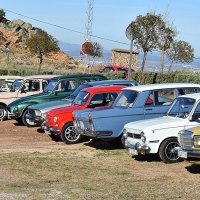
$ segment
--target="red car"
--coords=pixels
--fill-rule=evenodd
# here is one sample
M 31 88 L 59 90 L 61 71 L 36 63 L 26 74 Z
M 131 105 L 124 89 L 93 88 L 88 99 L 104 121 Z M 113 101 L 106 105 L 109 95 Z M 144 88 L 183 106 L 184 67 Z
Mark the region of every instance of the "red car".
M 101 107 L 110 107 L 115 99 L 121 91 L 122 87 L 123 88 L 127 86 L 99 86 L 97 87 L 86 88 L 82 90 L 81 90 L 73 102 L 71 106 L 54 109 L 46 113 L 45 120 L 42 126 L 42 128 L 45 132 L 46 133 L 53 136 L 60 135 L 61 139 L 67 144 L 74 144 L 79 142 L 83 140 L 83 136 L 79 134 L 75 134 L 73 131 L 73 119 L 72 112 L 77 110 L 81 110 L 94 108 Z
M 128 68 L 127 67 L 119 66 L 106 66 L 108 67 L 104 67 L 102 70 L 98 71 L 102 73 L 113 72 L 121 72 L 119 71 L 125 72 L 126 78 L 128 78 Z M 131 68 L 131 73 L 134 72 L 136 72 L 132 69 Z

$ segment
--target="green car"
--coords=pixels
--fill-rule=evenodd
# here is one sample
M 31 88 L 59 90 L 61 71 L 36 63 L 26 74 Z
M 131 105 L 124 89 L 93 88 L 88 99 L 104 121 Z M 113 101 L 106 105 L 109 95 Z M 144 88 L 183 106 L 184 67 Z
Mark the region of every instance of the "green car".
M 85 82 L 107 80 L 105 76 L 97 74 L 86 74 L 82 75 L 77 75 L 59 76 L 51 79 L 49 83 L 45 88 L 42 93 L 37 94 L 24 97 L 21 98 L 14 101 L 7 106 L 7 115 L 8 119 L 15 119 L 18 123 L 26 125 L 27 126 L 35 124 L 29 120 L 27 120 L 25 116 L 28 112 L 28 106 L 29 106 L 41 103 L 53 101 L 58 100 L 65 98 L 71 94 L 79 85 Z

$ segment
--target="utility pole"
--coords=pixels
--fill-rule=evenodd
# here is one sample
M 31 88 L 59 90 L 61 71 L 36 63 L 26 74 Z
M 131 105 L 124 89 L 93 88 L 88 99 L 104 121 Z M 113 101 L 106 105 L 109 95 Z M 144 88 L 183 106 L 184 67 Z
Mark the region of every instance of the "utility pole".
M 86 12 L 87 16 L 87 23 L 85 24 L 86 30 L 85 40 L 91 42 L 92 28 L 93 14 L 93 10 L 94 0 L 88 0 L 88 11 Z M 87 62 L 88 57 L 86 53 L 85 55 L 84 68 L 84 73 L 86 72 Z

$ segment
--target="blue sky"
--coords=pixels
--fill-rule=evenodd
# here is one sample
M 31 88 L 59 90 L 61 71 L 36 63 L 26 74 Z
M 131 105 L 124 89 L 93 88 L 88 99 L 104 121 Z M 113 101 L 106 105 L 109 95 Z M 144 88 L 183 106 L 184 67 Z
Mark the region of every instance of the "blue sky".
M 179 33 L 176 39 L 178 40 L 182 40 L 191 44 L 194 49 L 195 57 L 200 59 L 200 26 L 199 22 L 200 18 L 200 14 L 199 10 L 200 6 L 200 1 L 198 0 L 151 0 L 94 0 L 92 28 L 92 35 L 99 37 L 99 38 L 92 37 L 92 41 L 98 42 L 106 49 L 110 50 L 114 48 L 130 49 L 130 40 L 126 39 L 125 31 L 128 25 L 135 20 L 138 15 L 146 15 L 147 12 L 154 11 L 157 13 L 168 13 L 168 20 L 176 26 Z M 6 17 L 8 20 L 21 19 L 26 22 L 30 23 L 35 27 L 41 28 L 60 41 L 73 44 L 81 44 L 85 41 L 84 34 L 86 31 L 88 4 L 88 0 L 27 0 L 3 0 L 0 5 L 0 9 L 4 9 L 6 13 Z M 35 20 L 39 20 L 50 24 L 43 23 Z M 107 40 L 99 39 L 101 38 L 106 38 Z M 108 41 L 113 40 L 119 42 Z M 69 30 L 74 30 L 74 32 Z

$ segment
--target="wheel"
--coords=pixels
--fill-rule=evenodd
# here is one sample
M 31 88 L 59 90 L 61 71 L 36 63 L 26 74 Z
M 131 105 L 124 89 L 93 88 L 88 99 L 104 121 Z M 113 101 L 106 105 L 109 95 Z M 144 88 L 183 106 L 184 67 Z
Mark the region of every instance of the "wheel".
M 22 116 L 22 120 L 23 124 L 27 126 L 28 127 L 34 127 L 39 126 L 34 122 L 33 122 L 26 118 L 26 114 L 28 114 L 28 110 L 25 110 L 25 111 Z
M 176 148 L 174 147 L 178 147 L 179 145 L 179 144 L 176 138 L 168 138 L 170 139 L 166 139 L 161 145 L 159 149 L 159 154 L 160 158 L 164 161 L 162 162 L 169 163 L 174 163 L 179 162 L 183 159 L 178 157 L 178 151 L 174 149 Z
M 7 117 L 7 112 L 5 107 L 1 105 L 0 106 L 0 118 L 1 120 L 5 120 Z
M 72 127 L 73 129 L 73 123 L 71 122 L 72 123 L 67 123 L 63 128 L 60 136 L 63 142 L 65 142 L 67 144 L 75 144 L 81 142 L 83 138 L 83 136 L 79 134 L 75 134 L 77 133 L 73 132 Z

